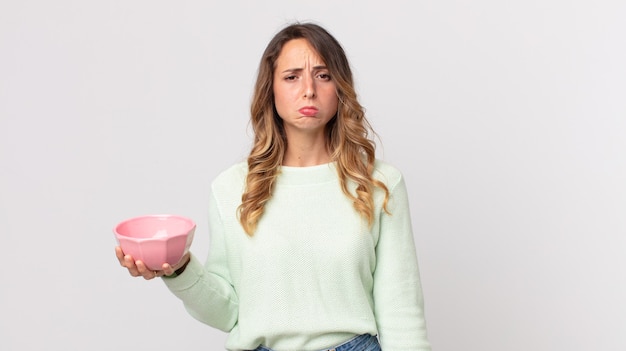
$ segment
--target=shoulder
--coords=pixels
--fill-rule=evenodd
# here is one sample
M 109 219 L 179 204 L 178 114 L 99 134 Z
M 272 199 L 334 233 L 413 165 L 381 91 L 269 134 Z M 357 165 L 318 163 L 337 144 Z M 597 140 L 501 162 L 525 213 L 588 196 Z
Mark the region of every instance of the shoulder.
M 380 159 L 376 159 L 375 163 L 374 174 L 373 173 L 374 178 L 383 182 L 390 190 L 403 181 L 403 176 L 401 171 L 396 167 Z
M 224 190 L 235 190 L 242 189 L 248 172 L 247 162 L 243 161 L 231 166 L 219 173 L 212 183 L 212 187 L 213 191 Z

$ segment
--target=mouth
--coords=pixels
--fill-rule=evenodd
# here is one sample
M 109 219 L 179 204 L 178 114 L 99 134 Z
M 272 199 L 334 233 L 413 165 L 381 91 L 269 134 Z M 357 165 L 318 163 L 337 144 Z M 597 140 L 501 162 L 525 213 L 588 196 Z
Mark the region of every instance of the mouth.
M 315 107 L 311 106 L 307 106 L 298 110 L 299 113 L 305 116 L 315 116 L 318 112 L 319 110 Z

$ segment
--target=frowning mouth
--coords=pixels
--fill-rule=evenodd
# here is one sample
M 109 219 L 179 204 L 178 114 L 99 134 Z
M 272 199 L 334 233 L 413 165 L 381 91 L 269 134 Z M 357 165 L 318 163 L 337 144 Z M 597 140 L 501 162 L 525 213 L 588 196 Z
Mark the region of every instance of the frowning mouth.
M 307 106 L 298 110 L 299 113 L 305 116 L 316 116 L 319 110 L 315 107 L 311 106 Z

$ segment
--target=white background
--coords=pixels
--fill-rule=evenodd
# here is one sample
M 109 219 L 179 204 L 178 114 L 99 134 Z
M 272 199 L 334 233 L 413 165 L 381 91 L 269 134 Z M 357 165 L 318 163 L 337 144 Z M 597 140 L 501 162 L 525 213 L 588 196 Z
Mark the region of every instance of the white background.
M 0 350 L 223 350 L 225 335 L 193 320 L 162 282 L 131 278 L 115 261 L 112 226 L 130 216 L 153 213 L 176 213 L 192 217 L 199 223 L 192 250 L 203 260 L 208 249 L 207 202 L 209 184 L 219 171 L 245 158 L 250 146 L 248 107 L 260 54 L 275 32 L 292 20 L 312 20 L 324 26 L 342 42 L 352 63 L 362 104 L 380 137 L 379 157 L 399 167 L 407 177 L 424 288 L 430 338 L 435 351 L 572 350 L 626 350 L 626 47 L 626 2 L 536 0 L 524 1 L 240 1 L 68 1 L 0 1 L 0 233 L 1 237 Z

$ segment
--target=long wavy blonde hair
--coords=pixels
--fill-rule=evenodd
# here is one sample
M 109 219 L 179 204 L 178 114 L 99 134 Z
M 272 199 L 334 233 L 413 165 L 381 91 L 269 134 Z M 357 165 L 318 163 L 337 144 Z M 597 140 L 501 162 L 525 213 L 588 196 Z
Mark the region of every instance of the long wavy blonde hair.
M 385 184 L 373 178 L 375 158 L 375 142 L 369 137 L 375 134 L 365 116 L 363 107 L 359 104 L 354 87 L 351 69 L 342 46 L 333 36 L 320 26 L 312 23 L 296 23 L 288 26 L 277 33 L 269 43 L 264 52 L 260 63 L 251 105 L 251 124 L 254 134 L 253 146 L 247 159 L 248 171 L 246 186 L 239 209 L 239 221 L 248 235 L 253 235 L 259 220 L 263 214 L 265 205 L 272 195 L 272 191 L 286 150 L 287 142 L 282 120 L 278 115 L 274 105 L 273 78 L 276 62 L 284 45 L 290 40 L 303 38 L 307 40 L 324 61 L 336 86 L 339 103 L 337 114 L 325 126 L 327 147 L 336 166 L 342 189 L 346 196 L 352 200 L 355 208 L 371 226 L 374 220 L 373 188 L 378 187 L 385 192 L 383 207 L 386 212 L 389 192 Z M 348 179 L 356 183 L 356 192 L 352 193 L 348 186 Z

